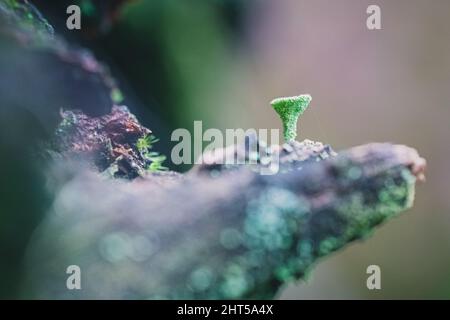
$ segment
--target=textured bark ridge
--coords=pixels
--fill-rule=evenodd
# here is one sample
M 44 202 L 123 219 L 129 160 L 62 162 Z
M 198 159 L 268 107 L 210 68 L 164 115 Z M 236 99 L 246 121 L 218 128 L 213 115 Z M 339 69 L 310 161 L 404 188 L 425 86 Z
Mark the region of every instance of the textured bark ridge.
M 27 281 L 38 298 L 273 298 L 284 283 L 303 277 L 319 259 L 343 247 L 354 240 L 365 238 L 379 225 L 412 206 L 416 180 L 423 178 L 425 163 L 415 150 L 405 146 L 386 144 L 371 144 L 353 148 L 337 154 L 328 146 L 307 140 L 301 142 L 292 141 L 275 150 L 280 154 L 281 169 L 279 174 L 268 176 L 260 175 L 250 165 L 228 166 L 213 164 L 199 166 L 183 176 L 171 172 L 149 173 L 127 182 L 88 172 L 75 176 L 60 192 L 47 219 L 35 235 L 28 257 L 32 271 Z M 67 265 L 79 265 L 83 273 L 83 289 L 70 291 L 65 286 Z M 253 137 L 248 137 L 245 145 L 232 148 L 232 152 L 244 152 L 253 142 L 265 147 Z M 125 126 L 116 126 L 117 130 L 123 130 Z
M 77 158 L 88 161 L 97 171 L 103 172 L 113 177 L 131 179 L 144 175 L 146 171 L 153 168 L 158 169 L 155 165 L 165 159 L 150 150 L 155 139 L 150 135 L 151 131 L 140 124 L 134 115 L 130 113 L 126 106 L 114 106 L 111 113 L 100 117 L 90 117 L 79 111 L 65 111 L 61 113 L 63 120 L 56 130 L 56 136 L 53 143 L 54 148 L 65 157 L 70 159 Z
M 100 116 L 110 113 L 112 105 L 122 103 L 122 94 L 115 80 L 111 75 L 107 66 L 97 60 L 90 51 L 68 42 L 54 32 L 53 28 L 32 4 L 25 0 L 0 0 L 0 100 L 2 107 L 0 111 L 7 108 L 12 110 L 21 108 L 32 114 L 39 121 L 41 126 L 49 133 L 54 129 L 60 119 L 58 112 L 60 108 L 75 110 L 81 110 L 90 116 Z

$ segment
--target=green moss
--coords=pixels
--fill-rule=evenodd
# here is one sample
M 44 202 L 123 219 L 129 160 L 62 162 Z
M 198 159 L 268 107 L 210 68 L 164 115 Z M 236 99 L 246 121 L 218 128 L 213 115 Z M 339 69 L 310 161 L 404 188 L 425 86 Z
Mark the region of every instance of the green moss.
M 284 139 L 288 142 L 296 139 L 297 132 L 297 122 L 299 117 L 307 108 L 312 99 L 310 95 L 298 95 L 300 96 L 288 97 L 283 97 L 275 99 L 271 102 L 272 106 L 279 115 L 283 125 Z
M 165 167 L 164 168 L 163 163 L 167 157 L 156 152 L 151 151 L 153 144 L 159 141 L 155 136 L 151 135 L 147 135 L 138 139 L 136 143 L 136 147 L 144 160 L 148 162 L 147 171 L 152 172 L 156 172 L 165 171 L 169 169 Z
M 158 141 L 153 135 L 145 135 L 137 140 L 136 145 L 137 148 L 140 153 L 143 154 L 147 152 L 148 152 L 148 150 L 152 148 L 152 144 Z

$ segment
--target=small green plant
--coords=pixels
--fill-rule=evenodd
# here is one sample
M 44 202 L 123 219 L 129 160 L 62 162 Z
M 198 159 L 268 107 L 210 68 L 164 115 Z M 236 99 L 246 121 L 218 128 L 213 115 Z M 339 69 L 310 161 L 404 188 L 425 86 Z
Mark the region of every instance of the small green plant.
M 307 95 L 302 95 L 290 97 L 283 97 L 275 99 L 270 103 L 280 117 L 283 125 L 284 137 L 285 141 L 287 142 L 295 140 L 297 133 L 297 122 L 299 117 L 308 107 L 312 99 L 310 95 L 306 94 Z
M 162 155 L 155 151 L 151 151 L 153 144 L 159 141 L 155 136 L 151 135 L 146 135 L 143 137 L 138 139 L 136 143 L 136 147 L 144 160 L 148 163 L 146 170 L 150 172 L 156 172 L 165 171 L 169 169 L 163 166 L 163 162 L 166 160 L 166 156 Z
M 140 153 L 143 154 L 147 152 L 148 152 L 148 150 L 152 148 L 152 144 L 158 142 L 158 140 L 155 136 L 151 135 L 145 135 L 137 140 L 136 145 L 137 148 Z

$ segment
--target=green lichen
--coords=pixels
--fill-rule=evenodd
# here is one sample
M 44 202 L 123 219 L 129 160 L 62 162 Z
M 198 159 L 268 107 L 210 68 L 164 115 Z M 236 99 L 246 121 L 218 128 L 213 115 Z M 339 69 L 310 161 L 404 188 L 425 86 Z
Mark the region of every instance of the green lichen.
M 285 141 L 287 142 L 295 140 L 297 133 L 297 122 L 299 117 L 307 108 L 312 99 L 311 96 L 306 94 L 292 97 L 283 97 L 275 99 L 271 102 L 272 107 L 273 107 L 280 117 L 283 125 L 284 137 Z
M 309 276 L 308 275 L 320 257 L 326 256 L 343 247 L 355 239 L 365 239 L 373 233 L 375 226 L 387 221 L 411 206 L 414 195 L 415 176 L 406 168 L 388 170 L 367 183 L 372 189 L 365 189 L 365 179 L 355 166 L 347 163 L 342 167 L 335 167 L 342 182 L 350 180 L 354 187 L 361 186 L 346 194 L 342 194 L 334 206 L 326 208 L 313 214 L 306 198 L 299 197 L 287 189 L 270 187 L 257 198 L 251 200 L 247 209 L 247 217 L 242 231 L 233 230 L 233 237 L 242 239 L 236 245 L 230 246 L 221 241 L 225 249 L 232 251 L 246 249 L 243 253 L 231 261 L 225 269 L 231 269 L 235 272 L 226 272 L 221 276 L 217 275 L 221 282 L 220 297 L 228 299 L 243 296 L 260 299 L 273 298 L 270 294 L 270 283 L 274 280 L 284 283 Z M 255 283 L 263 284 L 267 280 L 267 288 L 261 285 L 256 288 Z
M 36 256 L 32 261 L 42 258 L 41 252 L 51 252 L 52 259 L 39 260 L 37 274 L 29 278 L 38 283 L 40 297 L 77 298 L 89 297 L 104 298 L 197 299 L 273 299 L 282 284 L 307 277 L 316 263 L 326 256 L 358 239 L 365 239 L 375 228 L 411 206 L 414 195 L 415 177 L 408 167 L 396 161 L 381 162 L 376 153 L 368 153 L 368 161 L 360 162 L 361 152 L 357 152 L 357 160 L 353 153 L 343 153 L 323 164 L 314 164 L 305 168 L 293 179 L 287 175 L 267 176 L 254 175 L 252 180 L 235 190 L 237 197 L 230 197 L 226 187 L 220 190 L 213 202 L 202 201 L 199 206 L 192 207 L 192 194 L 208 195 L 205 191 L 219 181 L 205 187 L 193 181 L 175 188 L 183 188 L 181 195 L 171 188 L 166 199 L 162 193 L 156 193 L 159 203 L 174 205 L 158 214 L 147 214 L 147 201 L 137 208 L 130 207 L 131 212 L 124 216 L 121 208 L 112 219 L 102 211 L 125 207 L 115 194 L 103 201 L 108 206 L 93 207 L 89 198 L 76 200 L 76 205 L 60 201 L 53 211 L 72 210 L 64 215 L 53 215 L 49 230 L 32 251 Z M 64 273 L 48 272 L 55 263 L 63 269 L 74 257 L 78 261 L 89 263 L 90 267 L 85 276 L 89 280 L 81 292 L 54 289 L 54 283 L 64 283 Z M 61 225 L 63 229 L 65 247 L 48 247 L 48 243 L 58 243 L 47 235 L 61 235 Z M 182 211 L 180 225 L 172 224 L 173 218 L 163 212 L 175 212 L 172 208 Z M 152 137 L 139 140 L 139 147 L 142 152 L 152 146 Z M 81 220 L 79 211 L 88 213 Z M 171 204 L 175 194 L 179 202 Z M 98 244 L 93 252 L 92 243 Z M 158 205 L 155 210 L 164 210 Z M 383 154 L 383 160 L 390 154 Z M 117 279 L 111 284 L 110 278 Z M 79 193 L 79 186 L 74 189 Z

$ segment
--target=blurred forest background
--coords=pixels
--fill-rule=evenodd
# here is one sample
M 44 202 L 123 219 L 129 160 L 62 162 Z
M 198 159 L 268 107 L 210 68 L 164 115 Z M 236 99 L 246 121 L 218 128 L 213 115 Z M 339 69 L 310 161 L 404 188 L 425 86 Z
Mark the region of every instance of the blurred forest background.
M 448 168 L 450 153 L 450 2 L 445 0 L 424 1 L 420 0 L 373 1 L 347 0 L 336 1 L 322 0 L 261 0 L 131 1 L 122 7 L 114 24 L 102 23 L 99 30 L 68 31 L 65 27 L 66 16 L 64 3 L 35 0 L 34 4 L 40 9 L 59 34 L 92 50 L 98 59 L 109 65 L 125 95 L 125 103 L 160 140 L 157 150 L 170 156 L 170 132 L 177 128 L 193 129 L 193 120 L 202 120 L 204 128 L 280 128 L 279 120 L 268 104 L 271 99 L 279 96 L 309 93 L 313 98 L 312 104 L 301 120 L 298 140 L 311 139 L 330 144 L 336 151 L 373 141 L 401 143 L 417 148 L 420 154 L 428 160 L 427 183 L 419 186 L 414 208 L 377 231 L 369 240 L 352 245 L 320 263 L 308 281 L 289 286 L 280 295 L 281 299 L 341 298 L 450 298 L 450 172 Z M 369 291 L 366 287 L 366 267 L 372 264 L 380 265 L 382 274 L 382 290 Z M 371 4 L 380 5 L 382 15 L 382 30 L 371 31 L 366 28 L 366 9 Z M 95 7 L 90 0 L 73 1 L 80 4 L 86 17 L 95 22 Z M 173 170 L 187 170 L 173 166 L 168 163 Z

